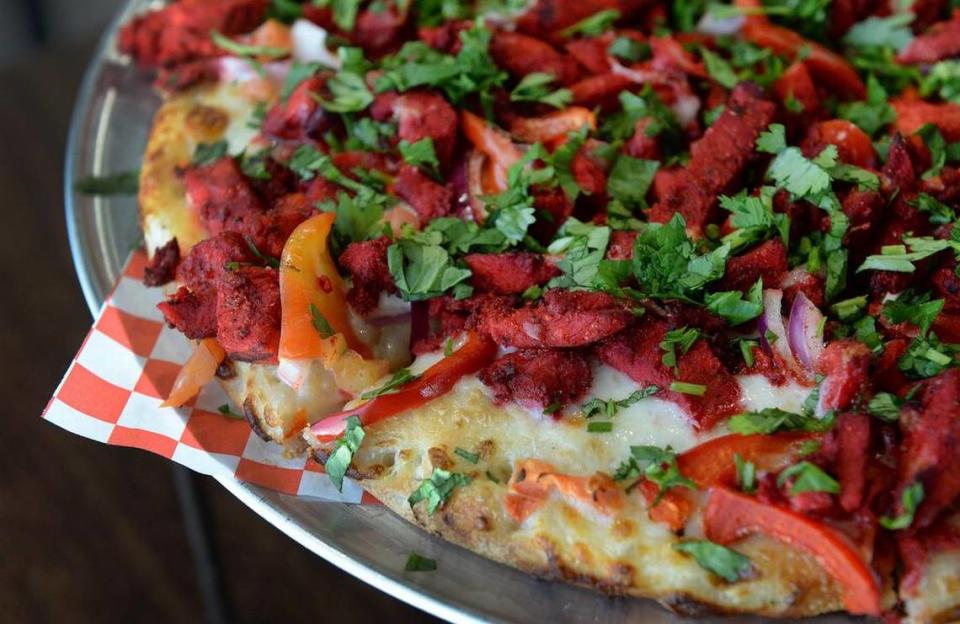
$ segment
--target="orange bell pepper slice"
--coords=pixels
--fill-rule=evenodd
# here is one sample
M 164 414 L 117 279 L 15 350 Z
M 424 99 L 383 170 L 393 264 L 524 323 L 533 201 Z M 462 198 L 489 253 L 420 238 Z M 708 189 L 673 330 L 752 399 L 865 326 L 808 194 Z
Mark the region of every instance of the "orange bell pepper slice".
M 371 354 L 370 348 L 357 337 L 349 322 L 344 283 L 338 273 L 328 247 L 328 240 L 335 217 L 335 213 L 322 213 L 309 218 L 298 226 L 287 241 L 282 252 L 280 277 L 281 325 L 278 374 L 290 386 L 296 388 L 302 384 L 306 368 L 312 360 L 323 358 L 327 364 L 342 351 L 337 346 L 336 335 L 341 335 L 348 348 L 369 359 Z
M 711 490 L 704 514 L 704 528 L 708 539 L 723 544 L 729 543 L 751 534 L 760 533 L 810 554 L 836 582 L 842 590 L 845 609 L 853 614 L 879 615 L 881 610 L 881 596 L 878 578 L 847 538 L 837 530 L 801 514 L 764 503 L 752 497 L 718 486 Z
M 749 435 L 731 434 L 714 439 L 692 448 L 677 457 L 677 465 L 682 475 L 690 479 L 701 489 L 722 485 L 732 485 L 736 477 L 734 455 L 739 455 L 743 460 L 753 462 L 759 470 L 773 471 L 789 464 L 794 460 L 804 442 L 817 438 L 818 434 L 802 433 L 786 433 L 774 435 L 753 434 Z M 686 523 L 693 511 L 695 504 L 691 492 L 683 488 L 673 488 L 664 493 L 659 502 L 649 510 L 650 518 L 655 521 L 665 523 L 673 530 L 680 530 Z M 651 505 L 659 493 L 659 487 L 650 481 L 642 481 L 637 488 Z
M 576 131 L 585 126 L 592 130 L 596 129 L 596 115 L 590 110 L 583 107 L 572 106 L 561 110 L 555 111 L 539 117 L 520 118 L 513 123 L 510 129 L 513 136 L 525 143 L 538 143 L 550 144 L 565 139 L 570 132 Z
M 336 438 L 345 430 L 347 418 L 357 416 L 363 426 L 371 425 L 424 404 L 449 392 L 462 377 L 476 373 L 495 359 L 498 351 L 497 345 L 488 337 L 470 331 L 463 346 L 426 370 L 422 375 L 392 393 L 379 395 L 359 406 L 327 417 L 313 424 L 310 429 L 319 441 L 330 441 Z
M 485 156 L 492 165 L 492 171 L 498 193 L 508 189 L 508 168 L 523 157 L 523 152 L 512 141 L 509 135 L 480 117 L 464 110 L 461 113 L 461 123 L 465 136 L 473 144 L 474 148 Z
M 205 385 L 214 379 L 217 369 L 226 357 L 226 353 L 215 338 L 205 338 L 198 342 L 195 351 L 180 370 L 175 380 L 170 393 L 167 398 L 160 407 L 180 407 L 196 396 Z
M 602 513 L 609 515 L 623 508 L 626 496 L 610 476 L 600 473 L 590 476 L 579 476 L 560 473 L 552 464 L 538 459 L 526 459 L 517 463 L 508 485 L 509 492 L 505 500 L 506 511 L 516 522 L 521 523 L 544 503 L 554 489 L 566 498 L 580 501 L 593 507 Z

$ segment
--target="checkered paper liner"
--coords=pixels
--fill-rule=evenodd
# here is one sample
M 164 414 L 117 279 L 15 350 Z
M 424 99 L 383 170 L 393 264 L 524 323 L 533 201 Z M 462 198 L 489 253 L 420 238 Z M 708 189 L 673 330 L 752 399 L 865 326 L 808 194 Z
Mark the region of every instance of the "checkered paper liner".
M 143 251 L 132 254 L 112 291 L 43 414 L 44 419 L 81 436 L 104 443 L 148 450 L 203 474 L 238 479 L 285 493 L 351 503 L 377 503 L 354 482 L 345 478 L 343 492 L 338 492 L 319 464 L 306 456 L 287 457 L 279 445 L 261 440 L 244 420 L 224 417 L 217 408 L 230 401 L 217 383 L 209 384 L 184 408 L 164 408 L 159 406 L 168 393 L 181 367 L 194 348 L 182 334 L 167 327 L 155 305 L 163 299 L 162 289 L 146 287 L 142 282 L 147 259 Z

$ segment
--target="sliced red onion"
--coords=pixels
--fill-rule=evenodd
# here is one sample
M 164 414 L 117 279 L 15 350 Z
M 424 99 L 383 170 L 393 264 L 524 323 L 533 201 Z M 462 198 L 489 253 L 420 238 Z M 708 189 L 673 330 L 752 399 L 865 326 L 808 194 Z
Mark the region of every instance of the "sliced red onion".
M 802 292 L 798 292 L 794 300 L 789 317 L 788 328 L 788 336 L 790 348 L 797 360 L 807 369 L 812 371 L 824 348 L 822 336 L 819 335 L 824 317 L 820 311 Z
M 668 84 L 667 78 L 663 72 L 656 70 L 627 68 L 615 59 L 610 57 L 611 72 L 622 76 L 634 82 L 641 84 Z
M 227 83 L 235 82 L 244 83 L 264 78 L 261 70 L 248 59 L 231 56 L 225 56 L 218 59 L 220 80 Z M 290 63 L 286 61 L 277 61 L 261 64 L 262 70 L 265 74 L 267 79 L 278 85 L 283 83 L 289 70 Z
M 338 56 L 330 52 L 326 45 L 327 31 L 306 19 L 297 19 L 291 29 L 291 36 L 293 47 L 293 57 L 303 62 L 319 62 L 338 70 L 342 64 Z
M 794 361 L 781 314 L 782 299 L 783 291 L 776 289 L 766 289 L 763 294 L 764 312 L 758 321 L 758 328 L 761 343 L 767 350 L 780 355 L 788 364 Z M 769 330 L 777 339 L 771 344 L 766 335 Z
M 408 313 L 404 313 L 386 316 L 374 317 L 366 319 L 369 324 L 378 327 L 384 327 L 407 323 L 411 323 L 411 314 L 409 311 Z
M 739 32 L 745 21 L 745 15 L 739 14 L 724 18 L 719 18 L 715 16 L 708 10 L 703 16 L 696 27 L 696 31 L 706 34 L 716 36 L 732 35 Z

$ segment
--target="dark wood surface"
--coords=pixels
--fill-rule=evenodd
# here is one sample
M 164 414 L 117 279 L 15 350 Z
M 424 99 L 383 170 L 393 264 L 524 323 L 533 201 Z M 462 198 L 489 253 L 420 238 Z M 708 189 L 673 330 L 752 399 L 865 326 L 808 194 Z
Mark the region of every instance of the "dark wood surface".
M 0 620 L 12 622 L 198 622 L 203 620 L 203 606 L 168 462 L 143 451 L 95 444 L 41 421 L 39 415 L 91 323 L 70 259 L 63 218 L 61 170 L 69 115 L 82 71 L 93 44 L 39 53 L 0 75 L 0 204 L 3 216 L 0 273 L 8 289 L 0 308 L 0 376 L 6 424 L 0 437 Z M 308 552 L 252 513 L 209 478 L 200 478 L 200 491 L 210 510 L 214 551 L 221 564 L 225 599 L 233 622 L 287 621 L 386 622 L 428 621 L 430 617 L 357 581 Z

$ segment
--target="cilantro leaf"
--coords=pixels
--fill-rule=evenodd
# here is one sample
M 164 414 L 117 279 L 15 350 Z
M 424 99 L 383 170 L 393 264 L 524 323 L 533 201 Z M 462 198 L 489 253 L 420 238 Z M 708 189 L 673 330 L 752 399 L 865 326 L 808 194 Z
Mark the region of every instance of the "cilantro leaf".
M 665 335 L 659 346 L 665 352 L 661 357 L 661 361 L 663 365 L 674 369 L 674 373 L 677 374 L 678 359 L 677 352 L 678 346 L 680 350 L 680 355 L 685 355 L 697 340 L 701 337 L 701 333 L 698 329 L 684 327 L 677 329 L 668 331 Z
M 433 472 L 429 479 L 422 481 L 419 487 L 408 498 L 408 502 L 411 508 L 421 501 L 426 500 L 428 513 L 432 515 L 438 508 L 448 500 L 456 488 L 468 485 L 473 480 L 469 476 L 459 473 L 452 473 L 439 468 L 434 468 Z
M 930 292 L 919 294 L 908 289 L 896 297 L 885 302 L 883 306 L 883 314 L 886 319 L 895 324 L 906 322 L 916 326 L 920 329 L 921 334 L 926 334 L 946 303 L 944 299 L 931 300 Z
M 840 492 L 839 483 L 832 477 L 823 471 L 819 466 L 807 461 L 802 461 L 791 466 L 782 471 L 777 479 L 777 484 L 782 487 L 789 479 L 794 479 L 789 492 L 791 496 L 807 492 L 825 492 L 835 494 Z
M 908 201 L 909 204 L 916 207 L 922 212 L 928 214 L 930 223 L 937 225 L 941 225 L 953 222 L 957 220 L 957 215 L 954 209 L 941 202 L 934 197 L 926 193 L 919 193 L 915 199 Z
M 311 303 L 309 306 L 309 311 L 311 315 L 313 325 L 321 338 L 326 339 L 331 337 L 336 333 L 326 318 L 315 304 Z
M 633 273 L 639 284 L 642 292 L 654 298 L 674 298 L 691 301 L 706 284 L 722 277 L 731 246 L 726 243 L 703 255 L 697 254 L 693 241 L 686 235 L 686 223 L 681 214 L 676 213 L 667 224 L 650 224 L 640 233 L 635 242 L 632 263 Z
M 722 238 L 722 242 L 730 244 L 734 252 L 753 243 L 762 241 L 773 236 L 779 236 L 786 247 L 789 238 L 790 220 L 787 214 L 774 212 L 772 199 L 774 189 L 762 186 L 760 196 L 748 195 L 744 191 L 734 196 L 720 196 L 720 206 L 731 212 L 730 223 L 734 230 Z
M 920 95 L 926 99 L 935 93 L 945 101 L 960 104 L 960 61 L 954 60 L 944 60 L 933 65 L 920 83 Z
M 759 317 L 763 310 L 762 292 L 763 288 L 762 279 L 759 279 L 751 288 L 745 298 L 741 291 L 728 291 L 705 294 L 706 307 L 712 312 L 728 321 L 732 327 Z
M 651 396 L 658 392 L 661 388 L 651 385 L 635 391 L 625 398 L 620 400 L 614 399 L 603 399 L 595 398 L 583 404 L 581 408 L 584 418 L 588 419 L 598 415 L 601 415 L 609 419 L 614 418 L 620 409 L 624 409 L 643 399 Z
M 847 45 L 859 48 L 880 47 L 888 47 L 898 51 L 906 47 L 913 40 L 913 35 L 909 27 L 915 16 L 910 12 L 904 12 L 885 17 L 870 17 L 853 25 L 843 38 L 843 42 Z
M 799 148 L 791 146 L 782 150 L 770 164 L 767 175 L 780 188 L 784 188 L 796 197 L 806 197 L 821 194 L 831 189 L 831 177 L 828 171 L 814 160 L 812 161 L 803 156 Z M 823 152 L 831 152 L 835 157 L 836 151 L 835 146 L 829 145 Z
M 430 558 L 424 557 L 414 552 L 411 552 L 408 557 L 404 570 L 409 572 L 414 571 L 434 571 L 437 569 L 437 565 L 436 561 Z
M 425 137 L 412 144 L 405 140 L 401 140 L 398 146 L 401 156 L 406 163 L 412 166 L 423 168 L 435 177 L 439 176 L 439 169 L 440 165 L 436 154 L 433 139 L 429 137 Z
M 285 102 L 296 88 L 303 82 L 317 73 L 324 65 L 317 62 L 303 62 L 294 58 L 286 77 L 280 95 L 281 101 Z
M 348 417 L 344 433 L 335 442 L 333 451 L 328 458 L 324 466 L 326 472 L 338 491 L 342 491 L 343 479 L 352 462 L 353 456 L 358 450 L 365 436 L 359 417 L 354 415 Z
M 695 483 L 682 475 L 678 467 L 676 455 L 668 445 L 665 449 L 655 446 L 631 446 L 631 456 L 621 464 L 613 475 L 614 479 L 620 481 L 634 478 L 638 482 L 640 478 L 644 478 L 658 485 L 659 491 L 651 506 L 656 506 L 660 501 L 663 495 L 672 487 L 683 487 L 694 490 L 698 489 Z
M 867 96 L 865 101 L 859 102 L 843 102 L 838 107 L 838 116 L 854 123 L 869 135 L 873 136 L 880 130 L 895 121 L 897 115 L 889 102 L 888 94 L 874 74 L 870 74 L 867 79 Z
M 391 394 L 397 391 L 406 384 L 419 378 L 419 375 L 412 374 L 408 368 L 401 368 L 394 372 L 390 379 L 382 386 L 378 388 L 364 392 L 359 396 L 363 399 L 370 399 L 387 394 Z
M 73 187 L 75 191 L 87 195 L 100 195 L 104 196 L 121 195 L 136 195 L 139 189 L 140 170 L 134 170 L 103 176 L 89 176 L 76 181 Z
M 607 52 L 610 55 L 622 59 L 631 63 L 635 63 L 650 57 L 651 53 L 650 45 L 625 36 L 617 36 L 608 47 Z
M 833 426 L 833 419 L 825 417 L 822 419 L 786 411 L 778 408 L 766 408 L 758 411 L 740 413 L 732 417 L 728 422 L 728 426 L 731 432 L 747 435 L 759 433 L 764 434 L 770 434 L 780 431 L 827 431 Z
M 619 155 L 607 179 L 606 189 L 610 196 L 628 207 L 646 207 L 645 198 L 660 165 L 658 161 L 633 158 L 627 155 Z
M 474 453 L 460 447 L 456 447 L 453 453 L 464 459 L 470 463 L 475 465 L 479 462 L 480 456 L 478 453 Z
M 368 88 L 363 76 L 352 71 L 342 70 L 326 81 L 326 86 L 332 96 L 330 100 L 314 95 L 315 99 L 328 111 L 339 113 L 357 112 L 365 109 L 373 102 L 374 97 Z
M 720 85 L 730 90 L 737 85 L 739 81 L 738 77 L 732 66 L 725 59 L 709 50 L 707 47 L 700 46 L 700 53 L 705 63 L 706 69 L 711 78 Z
M 192 160 L 192 165 L 197 166 L 204 166 L 212 163 L 227 155 L 228 149 L 228 143 L 224 140 L 209 143 L 201 142 L 196 146 Z
M 439 243 L 442 237 L 438 236 L 436 244 L 423 243 L 411 238 L 397 240 L 388 249 L 388 265 L 391 276 L 396 286 L 405 300 L 414 301 L 429 299 L 438 296 L 463 284 L 471 274 L 470 270 L 456 265 L 446 250 Z M 459 292 L 464 293 L 461 287 Z
M 537 102 L 546 104 L 559 109 L 571 103 L 573 98 L 571 90 L 564 88 L 550 90 L 549 85 L 557 80 L 552 74 L 540 72 L 534 72 L 524 76 L 510 94 L 510 100 L 518 102 Z
M 776 155 L 785 150 L 787 146 L 785 131 L 785 127 L 783 124 L 775 123 L 769 126 L 767 130 L 761 133 L 758 137 L 756 143 L 756 150 L 762 152 Z
M 744 460 L 739 454 L 734 454 L 734 460 L 737 476 L 737 483 L 740 489 L 747 493 L 751 493 L 755 492 L 757 487 L 756 478 L 756 467 L 753 462 Z
M 313 5 L 331 9 L 335 24 L 344 31 L 351 32 L 354 28 L 359 10 L 362 0 L 312 0 Z
M 228 52 L 237 56 L 246 58 L 263 57 L 273 59 L 281 58 L 290 54 L 291 50 L 287 48 L 268 46 L 258 46 L 242 44 L 228 37 L 217 31 L 213 31 L 209 34 L 214 45 Z
M 672 545 L 674 550 L 690 555 L 701 567 L 731 583 L 738 581 L 749 576 L 752 570 L 752 565 L 750 559 L 744 555 L 734 550 L 707 540 L 686 540 Z
M 878 418 L 883 421 L 892 423 L 899 421 L 900 412 L 903 402 L 899 397 L 890 393 L 880 392 L 875 395 L 869 402 L 867 408 L 868 413 Z
M 893 517 L 884 516 L 879 519 L 879 523 L 885 528 L 889 530 L 902 530 L 908 528 L 913 522 L 916 511 L 923 500 L 925 495 L 922 483 L 918 482 L 914 482 L 903 491 L 901 498 L 901 504 L 903 511 L 899 516 Z
M 563 38 L 569 38 L 578 34 L 589 37 L 601 35 L 609 29 L 621 17 L 621 13 L 615 9 L 607 9 L 595 13 L 564 29 L 559 32 L 559 36 Z

